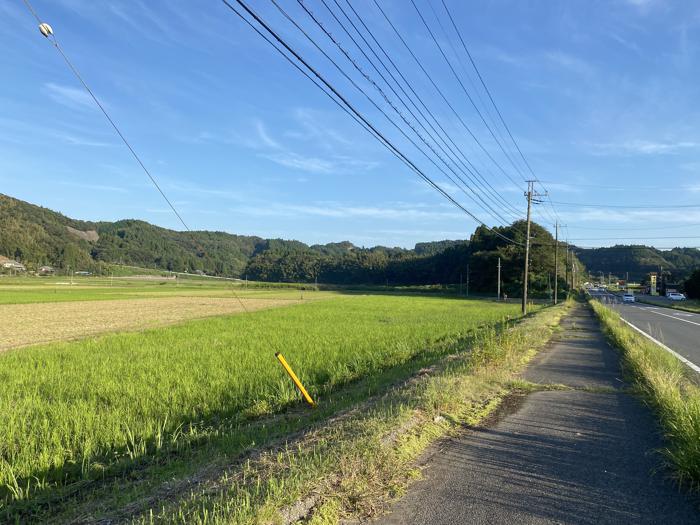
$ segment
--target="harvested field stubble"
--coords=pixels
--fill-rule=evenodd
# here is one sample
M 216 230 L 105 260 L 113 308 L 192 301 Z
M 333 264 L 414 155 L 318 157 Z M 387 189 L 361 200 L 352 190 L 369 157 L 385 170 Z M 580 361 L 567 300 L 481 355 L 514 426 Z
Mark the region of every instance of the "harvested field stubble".
M 34 344 L 73 339 L 109 332 L 128 330 L 137 330 L 170 324 L 191 319 L 235 313 L 243 311 L 241 300 L 249 311 L 297 303 L 288 299 L 244 299 L 212 297 L 170 297 L 155 299 L 94 301 L 76 301 L 72 302 L 0 305 L 0 351 Z

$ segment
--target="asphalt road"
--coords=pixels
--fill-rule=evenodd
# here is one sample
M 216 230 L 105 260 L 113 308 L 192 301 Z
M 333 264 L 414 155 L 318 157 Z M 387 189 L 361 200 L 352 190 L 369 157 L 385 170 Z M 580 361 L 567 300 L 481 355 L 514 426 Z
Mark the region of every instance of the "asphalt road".
M 607 292 L 591 292 L 592 296 L 604 302 L 608 302 L 610 307 L 618 311 L 622 318 L 670 348 L 674 351 L 700 368 L 700 315 L 668 308 L 640 303 L 621 303 L 621 298 Z
M 466 429 L 434 446 L 427 456 L 422 479 L 411 486 L 407 495 L 394 505 L 389 514 L 379 519 L 374 525 L 411 525 L 508 524 L 548 525 L 651 524 L 666 523 L 675 525 L 700 523 L 697 498 L 680 491 L 666 479 L 667 474 L 656 451 L 664 444 L 651 411 L 629 392 L 623 380 L 618 353 L 606 343 L 598 322 L 587 307 L 580 305 L 564 321 L 555 341 L 535 358 L 522 379 L 544 385 L 566 385 L 568 389 L 538 391 L 519 398 L 508 398 L 495 421 L 473 430 Z

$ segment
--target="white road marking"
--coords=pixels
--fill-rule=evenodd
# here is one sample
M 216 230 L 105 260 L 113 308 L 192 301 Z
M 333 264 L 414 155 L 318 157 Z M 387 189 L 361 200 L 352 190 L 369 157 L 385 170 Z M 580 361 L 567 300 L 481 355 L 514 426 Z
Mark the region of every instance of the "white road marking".
M 666 314 L 656 311 L 652 311 L 652 313 L 663 316 L 669 318 L 699 326 L 700 326 L 700 323 L 686 319 L 684 319 L 671 315 Z
M 639 328 L 623 318 L 620 319 L 632 328 L 665 350 L 673 355 L 697 373 L 700 373 L 700 367 L 696 365 L 667 346 L 656 339 Z

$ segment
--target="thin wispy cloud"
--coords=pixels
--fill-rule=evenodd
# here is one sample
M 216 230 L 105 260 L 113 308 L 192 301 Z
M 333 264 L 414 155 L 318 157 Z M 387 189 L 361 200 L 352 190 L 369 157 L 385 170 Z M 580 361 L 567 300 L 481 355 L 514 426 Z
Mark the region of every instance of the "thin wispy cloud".
M 308 148 L 308 143 L 301 147 L 295 147 L 284 143 L 272 133 L 261 119 L 254 119 L 253 124 L 254 132 L 239 140 L 238 144 L 258 151 L 258 156 L 285 168 L 289 168 L 313 174 L 343 174 L 360 171 L 369 171 L 379 166 L 379 162 L 369 159 L 365 159 L 360 155 L 353 156 L 349 154 L 339 153 L 326 142 L 326 147 L 322 148 L 326 151 L 327 155 L 323 156 L 304 154 L 302 150 Z M 310 116 L 309 110 L 297 110 L 296 115 L 304 124 L 303 129 L 298 136 L 289 131 L 283 134 L 288 138 L 299 139 L 306 143 L 314 137 L 319 140 L 321 136 L 330 137 L 336 142 L 343 143 L 344 140 L 340 134 L 335 133 L 327 128 L 318 127 Z M 236 140 L 234 136 L 229 136 L 229 140 Z M 211 134 L 208 138 L 215 137 Z M 203 135 L 199 137 L 205 139 Z
M 661 2 L 658 0 L 622 0 L 624 4 L 625 4 L 645 13 L 649 11 L 653 7 L 659 4 Z
M 59 139 L 69 144 L 74 145 L 80 146 L 99 147 L 109 147 L 114 146 L 114 144 L 106 142 L 89 139 L 89 138 L 66 134 L 58 133 L 54 135 Z
M 49 82 L 44 84 L 44 90 L 49 97 L 56 102 L 72 109 L 95 109 L 95 104 L 90 95 L 83 90 L 69 86 Z
M 60 185 L 66 186 L 89 190 L 100 191 L 115 193 L 128 193 L 127 189 L 123 187 L 112 186 L 108 185 L 96 184 L 85 183 L 66 181 L 60 181 Z
M 685 150 L 695 149 L 700 147 L 700 142 L 690 140 L 670 141 L 628 140 L 630 141 L 602 143 L 590 143 L 586 145 L 590 148 L 592 154 L 597 155 L 641 155 L 675 154 Z
M 595 72 L 595 68 L 590 63 L 583 59 L 559 50 L 544 52 L 544 58 L 549 62 L 557 67 L 565 69 L 581 76 L 588 77 L 593 76 Z
M 415 219 L 448 219 L 464 218 L 464 215 L 460 213 L 417 208 L 410 206 L 396 205 L 392 207 L 366 206 L 357 206 L 334 202 L 320 202 L 315 204 L 303 205 L 292 205 L 280 203 L 271 203 L 261 206 L 238 208 L 234 210 L 249 215 L 260 216 L 293 217 L 301 216 L 313 216 L 344 219 L 357 218 L 406 220 Z
M 275 149 L 283 149 L 282 146 L 269 135 L 262 121 L 258 120 L 255 123 L 257 134 L 260 141 L 264 146 Z
M 559 211 L 562 220 L 574 224 L 580 225 L 585 222 L 598 223 L 625 224 L 625 225 L 638 224 L 646 224 L 657 226 L 667 223 L 696 223 L 700 222 L 700 209 L 685 209 L 681 211 L 672 209 L 666 210 L 639 210 L 602 209 L 592 209 L 577 211 Z

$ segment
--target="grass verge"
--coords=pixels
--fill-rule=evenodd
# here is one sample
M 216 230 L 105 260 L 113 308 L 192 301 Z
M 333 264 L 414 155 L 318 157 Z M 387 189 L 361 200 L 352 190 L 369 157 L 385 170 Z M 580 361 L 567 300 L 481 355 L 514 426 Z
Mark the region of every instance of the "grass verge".
M 683 363 L 660 347 L 634 331 L 625 324 L 617 313 L 596 301 L 589 301 L 601 322 L 608 338 L 621 350 L 625 367 L 631 374 L 637 386 L 645 399 L 655 411 L 659 418 L 668 444 L 662 451 L 679 484 L 692 490 L 700 489 L 700 389 L 689 377 L 690 372 Z
M 637 296 L 636 300 L 639 302 L 672 309 L 694 313 L 700 313 L 700 300 L 692 299 L 680 302 L 672 302 L 661 299 L 656 299 L 648 297 L 641 297 Z
M 494 410 L 505 395 L 518 387 L 517 375 L 532 356 L 547 343 L 568 305 L 543 310 L 518 323 L 482 329 L 460 351 L 444 357 L 399 386 L 364 401 L 345 413 L 316 427 L 297 439 L 285 442 L 207 479 L 200 479 L 184 493 L 142 506 L 140 512 L 129 516 L 134 522 L 143 524 L 160 523 L 214 524 L 219 523 L 291 523 L 301 519 L 316 525 L 338 522 L 346 518 L 366 519 L 381 514 L 391 500 L 403 494 L 411 480 L 420 475 L 414 462 L 435 440 L 468 424 L 475 424 Z

